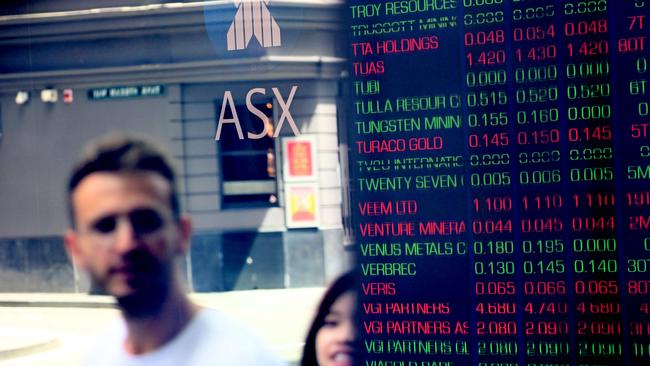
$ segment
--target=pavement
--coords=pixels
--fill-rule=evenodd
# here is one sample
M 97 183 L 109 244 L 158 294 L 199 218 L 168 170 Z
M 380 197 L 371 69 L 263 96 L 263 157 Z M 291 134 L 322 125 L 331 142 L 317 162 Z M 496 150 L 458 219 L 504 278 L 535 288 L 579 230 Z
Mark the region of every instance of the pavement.
M 8 293 L 0 295 L 0 308 L 115 308 L 114 302 L 112 298 L 105 296 L 94 296 L 82 294 L 61 294 L 39 293 Z M 61 345 L 56 333 L 48 330 L 30 327 L 24 328 L 17 326 L 1 326 L 0 331 L 0 362 L 10 359 L 46 351 Z
M 112 297 L 80 294 L 21 293 L 0 293 L 0 365 L 42 364 L 47 365 L 72 364 L 80 360 L 88 339 L 92 339 L 100 330 L 117 319 L 119 315 Z M 199 293 L 189 295 L 198 303 L 209 308 L 215 308 L 241 321 L 265 338 L 278 353 L 291 364 L 295 364 L 299 361 L 305 335 L 318 302 L 323 293 L 324 288 L 237 291 L 218 293 Z

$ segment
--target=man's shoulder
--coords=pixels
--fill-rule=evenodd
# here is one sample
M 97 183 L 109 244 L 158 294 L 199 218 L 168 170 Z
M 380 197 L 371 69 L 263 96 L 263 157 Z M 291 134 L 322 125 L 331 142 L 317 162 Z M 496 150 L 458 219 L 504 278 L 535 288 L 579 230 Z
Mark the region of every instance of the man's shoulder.
M 248 327 L 239 321 L 216 310 L 210 309 L 201 309 L 181 333 L 158 349 L 152 352 L 138 356 L 127 355 L 123 350 L 122 346 L 126 332 L 123 322 L 115 325 L 109 329 L 99 338 L 95 348 L 87 355 L 84 365 L 139 366 L 173 366 L 179 365 L 192 366 L 231 365 L 236 366 L 257 366 L 261 365 L 276 366 L 282 366 L 286 365 L 270 348 L 264 340 Z
M 214 309 L 204 308 L 199 312 L 188 326 L 188 333 L 201 333 L 202 336 L 210 336 L 203 339 L 209 342 L 222 342 L 229 343 L 240 338 L 246 338 L 253 337 L 256 341 L 259 337 L 249 328 L 238 320 L 233 318 Z
M 208 357 L 220 364 L 235 365 L 285 365 L 278 356 L 272 351 L 267 343 L 255 332 L 241 322 L 216 310 L 203 308 L 189 326 L 187 334 L 195 345 L 192 359 L 202 360 L 196 365 L 203 364 L 203 358 Z
M 122 347 L 126 334 L 126 328 L 123 321 L 119 321 L 100 331 L 96 338 L 92 341 L 92 345 L 86 353 L 84 359 L 83 365 L 111 365 L 120 363 L 118 360 L 124 356 L 123 347 Z

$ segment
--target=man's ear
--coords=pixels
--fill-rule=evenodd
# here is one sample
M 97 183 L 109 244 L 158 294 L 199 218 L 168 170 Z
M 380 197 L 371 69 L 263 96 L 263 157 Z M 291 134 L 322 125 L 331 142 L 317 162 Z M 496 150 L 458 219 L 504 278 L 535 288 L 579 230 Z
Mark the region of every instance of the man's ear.
M 190 248 L 191 243 L 192 229 L 192 224 L 191 220 L 189 216 L 185 214 L 181 214 L 178 224 L 179 232 L 179 243 L 176 248 L 178 255 L 184 255 L 188 253 Z
M 68 229 L 64 235 L 64 242 L 65 248 L 75 267 L 79 268 L 84 269 L 86 266 L 79 243 L 77 234 L 73 229 Z

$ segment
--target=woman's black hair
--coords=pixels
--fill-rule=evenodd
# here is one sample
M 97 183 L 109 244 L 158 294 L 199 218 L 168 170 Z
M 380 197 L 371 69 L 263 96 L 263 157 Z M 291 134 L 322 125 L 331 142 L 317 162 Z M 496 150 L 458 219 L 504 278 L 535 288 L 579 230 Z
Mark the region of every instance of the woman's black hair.
M 356 291 L 355 282 L 355 275 L 351 272 L 347 272 L 338 278 L 329 288 L 323 297 L 319 306 L 315 317 L 307 335 L 304 348 L 301 362 L 301 366 L 318 366 L 316 354 L 316 336 L 318 332 L 323 325 L 332 305 L 340 296 L 348 291 Z

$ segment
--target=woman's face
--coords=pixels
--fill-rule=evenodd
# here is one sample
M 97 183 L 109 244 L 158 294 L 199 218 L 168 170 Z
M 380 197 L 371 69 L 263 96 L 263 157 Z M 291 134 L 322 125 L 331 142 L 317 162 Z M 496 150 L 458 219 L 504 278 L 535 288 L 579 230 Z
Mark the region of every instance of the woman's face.
M 356 306 L 356 297 L 353 291 L 349 291 L 344 293 L 334 302 L 324 320 L 324 323 L 318 331 L 316 335 L 316 355 L 319 366 L 352 366 L 354 362 L 354 354 L 355 350 L 354 346 L 356 338 L 356 328 L 354 322 L 354 314 Z

